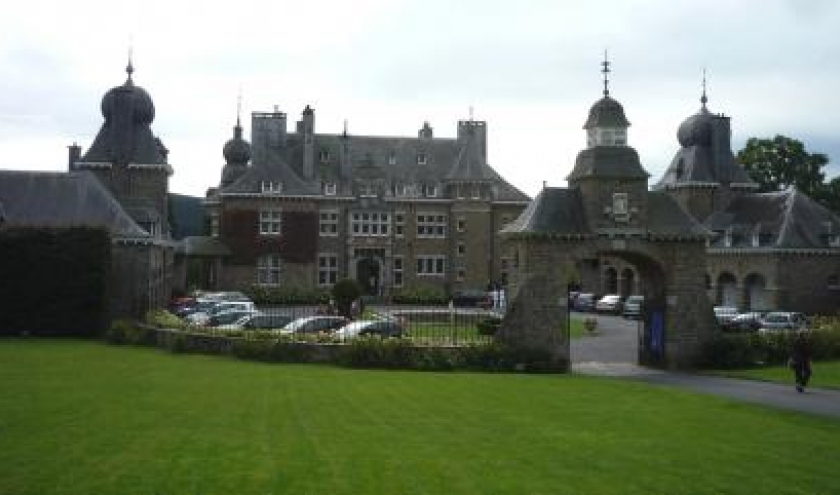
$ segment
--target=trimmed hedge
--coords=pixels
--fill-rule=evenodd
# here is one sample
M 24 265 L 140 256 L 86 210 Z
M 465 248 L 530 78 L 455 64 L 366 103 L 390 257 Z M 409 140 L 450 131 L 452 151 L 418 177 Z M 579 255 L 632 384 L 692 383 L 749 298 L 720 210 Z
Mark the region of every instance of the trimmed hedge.
M 413 289 L 408 289 L 397 292 L 393 296 L 393 302 L 396 304 L 421 305 L 436 305 L 447 304 L 450 299 L 444 290 L 432 287 L 421 287 Z
M 789 332 L 757 333 L 718 334 L 704 345 L 698 365 L 702 368 L 713 369 L 734 369 L 770 365 L 777 365 L 786 363 L 789 358 L 795 333 Z M 813 359 L 818 360 L 840 358 L 840 327 L 824 327 L 809 332 L 813 351 Z
M 245 294 L 253 300 L 257 305 L 274 304 L 282 305 L 289 304 L 325 304 L 329 302 L 330 298 L 330 294 L 328 290 L 320 289 L 309 289 L 289 287 L 269 287 L 253 286 L 245 291 Z
M 0 298 L 3 309 L 0 313 L 0 335 L 26 334 L 60 336 L 93 336 L 101 334 L 106 328 L 108 308 L 107 281 L 111 263 L 111 242 L 106 229 L 86 227 L 58 228 L 21 228 L 5 228 L 0 233 Z

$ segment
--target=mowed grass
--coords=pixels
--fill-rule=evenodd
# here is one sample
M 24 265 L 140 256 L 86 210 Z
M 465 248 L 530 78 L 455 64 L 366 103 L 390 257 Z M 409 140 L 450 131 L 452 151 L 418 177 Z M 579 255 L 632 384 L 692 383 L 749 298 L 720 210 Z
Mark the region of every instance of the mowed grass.
M 619 380 L 563 375 L 436 373 L 350 370 L 327 366 L 262 364 L 219 357 L 169 354 L 155 349 L 111 346 L 94 342 L 0 340 L 0 494 L 645 494 L 732 493 L 759 494 L 840 492 L 840 421 L 773 410 L 673 389 Z
M 785 366 L 772 366 L 774 367 L 759 368 L 744 370 L 730 370 L 719 372 L 723 375 L 783 383 L 789 383 L 792 387 L 794 382 L 793 371 Z M 815 361 L 812 367 L 813 374 L 811 379 L 809 385 L 815 387 L 840 388 L 840 361 Z

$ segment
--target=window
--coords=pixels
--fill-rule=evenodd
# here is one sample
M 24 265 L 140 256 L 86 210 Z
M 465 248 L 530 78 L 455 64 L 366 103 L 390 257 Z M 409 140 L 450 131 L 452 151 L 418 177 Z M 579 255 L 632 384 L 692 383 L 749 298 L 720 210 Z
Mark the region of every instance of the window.
M 465 268 L 461 267 L 459 267 L 457 271 L 457 281 L 461 282 L 465 280 L 466 276 L 466 272 Z
M 478 184 L 474 184 L 472 187 L 472 199 L 480 199 L 481 197 L 481 186 Z
M 417 237 L 434 238 L 442 238 L 446 236 L 446 232 L 447 220 L 446 215 L 438 214 L 417 214 Z
M 421 152 L 417 154 L 417 164 L 420 165 L 425 165 L 427 162 L 427 156 L 425 153 Z
M 354 236 L 385 236 L 389 235 L 390 215 L 384 212 L 358 212 L 351 215 L 351 231 Z
M 259 215 L 259 221 L 260 235 L 280 235 L 282 227 L 282 211 L 278 209 L 266 209 L 264 210 L 260 210 Z
M 459 242 L 458 244 L 457 242 L 457 255 L 462 257 L 463 256 L 465 255 L 465 245 L 463 242 Z
M 839 276 L 835 274 L 831 274 L 827 279 L 827 289 L 830 290 L 840 290 L 840 278 Z
M 282 192 L 282 183 L 277 181 L 264 181 L 266 180 L 260 182 L 260 188 L 262 193 L 267 194 L 278 194 Z
M 319 153 L 319 161 L 322 163 L 326 163 L 330 161 L 331 156 L 329 151 L 327 150 L 321 150 Z
M 257 285 L 279 285 L 281 281 L 282 264 L 279 255 L 266 255 L 264 256 L 260 256 L 257 260 Z
M 461 218 L 458 218 L 456 224 L 456 228 L 458 232 L 462 233 L 466 231 L 466 221 L 463 217 L 459 217 Z
M 395 256 L 393 259 L 393 287 L 403 287 L 403 280 L 404 260 L 402 256 Z
M 400 237 L 404 237 L 404 232 L 405 216 L 404 212 L 396 212 L 394 216 L 394 230 L 395 236 Z
M 329 253 L 322 253 L 318 255 L 318 286 L 330 286 L 336 283 L 338 276 L 338 259 L 337 255 Z
M 336 195 L 337 187 L 336 183 L 330 182 L 326 182 L 328 183 L 324 183 L 323 188 L 324 194 L 333 196 Z
M 218 212 L 214 212 L 210 214 L 209 222 L 210 220 L 210 237 L 219 237 L 220 233 L 220 220 Z
M 319 232 L 321 236 L 338 236 L 338 220 L 339 214 L 338 210 L 322 210 L 319 214 Z
M 376 197 L 376 189 L 374 185 L 370 183 L 364 183 L 359 186 L 359 197 Z
M 391 165 L 395 165 L 396 163 L 396 155 L 395 151 L 391 151 L 389 154 L 388 159 L 388 164 Z
M 613 216 L 616 221 L 627 221 L 629 217 L 628 197 L 627 193 L 617 193 L 613 193 L 613 203 L 612 210 Z
M 428 197 L 438 197 L 439 193 L 439 190 L 437 185 L 426 185 L 425 188 L 425 195 Z
M 417 275 L 426 276 L 441 276 L 445 275 L 445 267 L 446 257 L 441 255 L 427 255 L 425 256 L 417 256 L 416 260 L 417 264 Z

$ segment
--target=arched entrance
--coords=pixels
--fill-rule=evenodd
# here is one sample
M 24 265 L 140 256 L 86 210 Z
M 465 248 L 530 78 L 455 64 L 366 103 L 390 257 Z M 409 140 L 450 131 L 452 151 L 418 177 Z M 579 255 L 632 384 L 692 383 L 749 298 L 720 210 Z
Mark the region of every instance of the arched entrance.
M 769 309 L 766 294 L 766 282 L 764 278 L 761 274 L 754 273 L 747 276 L 744 281 L 745 289 L 745 297 L 747 309 L 754 311 L 761 311 Z
M 379 260 L 375 258 L 362 258 L 357 261 L 356 271 L 357 279 L 364 294 L 374 296 L 378 296 L 380 291 L 381 269 L 381 265 Z
M 721 306 L 739 307 L 738 301 L 737 284 L 735 276 L 731 273 L 727 272 L 723 272 L 718 276 L 717 283 L 717 303 Z
M 603 286 L 603 290 L 605 294 L 618 294 L 618 277 L 617 270 L 613 267 L 609 267 L 604 271 L 603 278 L 604 281 Z
M 633 270 L 629 268 L 622 269 L 620 280 L 620 295 L 625 298 L 630 295 L 634 294 L 635 286 L 635 274 Z

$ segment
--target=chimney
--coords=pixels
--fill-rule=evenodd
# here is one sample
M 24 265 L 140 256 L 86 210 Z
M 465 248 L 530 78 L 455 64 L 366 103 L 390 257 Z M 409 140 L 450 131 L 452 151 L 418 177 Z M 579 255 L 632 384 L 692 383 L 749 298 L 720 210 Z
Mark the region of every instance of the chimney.
M 75 141 L 72 146 L 68 146 L 68 170 L 71 171 L 75 170 L 75 164 L 81 159 L 81 155 L 82 149 Z

